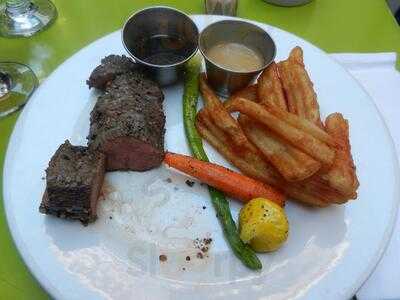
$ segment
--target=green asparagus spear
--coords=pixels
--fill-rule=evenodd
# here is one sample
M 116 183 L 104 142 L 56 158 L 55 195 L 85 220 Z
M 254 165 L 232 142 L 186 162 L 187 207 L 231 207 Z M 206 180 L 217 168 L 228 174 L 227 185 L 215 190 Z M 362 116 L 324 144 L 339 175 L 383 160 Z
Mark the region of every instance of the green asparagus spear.
M 200 57 L 196 56 L 187 63 L 185 73 L 185 79 L 183 99 L 183 117 L 186 136 L 192 153 L 195 158 L 205 161 L 209 161 L 203 147 L 202 140 L 195 127 L 195 119 L 197 111 L 197 105 L 199 94 L 199 85 Z M 225 236 L 231 248 L 235 254 L 242 262 L 245 265 L 251 269 L 257 270 L 262 268 L 262 264 L 252 249 L 247 245 L 243 243 L 239 236 L 236 225 L 232 217 L 230 210 L 229 203 L 226 199 L 223 193 L 208 185 L 209 192 L 213 206 L 216 211 Z

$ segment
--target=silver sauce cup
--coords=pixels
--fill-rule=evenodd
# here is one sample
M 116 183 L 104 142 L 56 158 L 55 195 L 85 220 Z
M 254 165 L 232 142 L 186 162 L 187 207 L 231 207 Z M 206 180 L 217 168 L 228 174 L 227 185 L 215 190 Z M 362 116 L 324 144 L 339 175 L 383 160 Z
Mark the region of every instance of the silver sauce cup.
M 124 25 L 122 31 L 122 41 L 126 50 L 136 62 L 144 67 L 144 68 L 154 80 L 163 86 L 169 85 L 176 82 L 181 76 L 184 67 L 184 63 L 190 59 L 196 52 L 198 48 L 198 39 L 199 33 L 196 25 L 187 15 L 180 11 L 169 7 L 159 6 L 147 8 L 137 12 L 130 16 Z
M 259 27 L 248 22 L 236 20 L 226 20 L 214 23 L 206 27 L 201 33 L 199 39 L 199 48 L 205 59 L 206 65 L 206 72 L 208 81 L 217 94 L 226 98 L 233 93 L 245 87 L 250 83 L 274 60 L 276 53 L 276 46 L 269 34 Z M 209 48 L 222 43 L 238 43 L 244 45 L 258 53 L 263 58 L 263 65 L 257 69 L 249 71 L 234 71 L 220 65 L 216 61 L 212 61 L 207 55 Z

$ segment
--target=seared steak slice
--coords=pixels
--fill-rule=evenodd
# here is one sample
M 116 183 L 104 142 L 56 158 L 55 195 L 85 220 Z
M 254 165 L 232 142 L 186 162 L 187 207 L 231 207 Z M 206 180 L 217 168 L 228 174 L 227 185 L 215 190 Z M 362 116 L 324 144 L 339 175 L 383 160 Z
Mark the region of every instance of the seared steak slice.
M 134 63 L 131 59 L 123 55 L 122 56 L 116 55 L 109 55 L 101 60 L 101 64 L 93 70 L 87 82 L 89 88 L 95 87 L 95 88 L 103 90 L 107 87 L 107 85 L 113 81 L 118 75 L 132 71 L 138 68 L 138 65 Z
M 159 87 L 153 82 L 147 79 L 139 72 L 131 72 L 117 76 L 113 82 L 107 87 L 107 92 L 99 97 L 95 106 L 91 113 L 90 125 L 90 132 L 88 138 L 90 148 L 103 152 L 107 158 L 106 169 L 110 171 L 115 170 L 127 170 L 144 171 L 160 165 L 164 156 L 164 150 L 165 116 L 163 112 L 163 94 Z
M 85 225 L 95 220 L 97 203 L 99 195 L 103 182 L 105 170 L 105 157 L 102 153 L 90 151 L 87 147 L 79 146 L 72 146 L 68 140 L 58 148 L 58 149 L 51 159 L 46 170 L 46 189 L 39 210 L 41 213 L 54 215 L 58 217 L 79 220 Z
M 122 100 L 128 97 L 134 97 L 138 100 L 142 97 L 146 98 L 141 100 L 141 102 L 156 101 L 162 103 L 164 99 L 163 93 L 158 85 L 153 81 L 147 78 L 143 72 L 139 71 L 135 71 L 122 74 L 116 77 L 107 87 L 106 92 L 112 94 L 114 98 L 118 98 Z

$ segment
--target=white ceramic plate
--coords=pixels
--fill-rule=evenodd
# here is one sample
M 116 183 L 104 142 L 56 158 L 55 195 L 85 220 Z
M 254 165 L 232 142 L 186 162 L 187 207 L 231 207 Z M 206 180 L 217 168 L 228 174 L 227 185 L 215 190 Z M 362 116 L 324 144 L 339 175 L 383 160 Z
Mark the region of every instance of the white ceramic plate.
M 88 90 L 85 81 L 103 56 L 113 53 L 124 53 L 118 31 L 87 46 L 65 62 L 40 86 L 20 116 L 9 144 L 4 171 L 4 195 L 7 217 L 12 234 L 24 260 L 37 279 L 52 296 L 59 299 L 297 299 L 344 299 L 352 296 L 377 264 L 391 233 L 399 197 L 398 168 L 391 139 L 379 114 L 368 96 L 349 74 L 320 50 L 303 40 L 281 30 L 258 23 L 277 41 L 277 60 L 286 58 L 291 48 L 299 44 L 304 49 L 306 65 L 315 84 L 323 116 L 338 111 L 350 120 L 352 148 L 361 185 L 358 199 L 342 206 L 335 206 L 323 209 L 311 209 L 288 202 L 286 209 L 290 223 L 290 237 L 282 249 L 272 254 L 259 255 L 263 263 L 262 272 L 246 270 L 232 254 L 223 238 L 205 187 L 196 184 L 191 188 L 184 184 L 186 178 L 164 167 L 144 173 L 128 172 L 107 173 L 106 180 L 110 193 L 99 209 L 99 218 L 95 224 L 85 227 L 80 224 L 38 214 L 38 207 L 45 187 L 44 172 L 50 158 L 60 144 L 67 138 L 76 144 L 85 144 L 89 126 L 89 114 L 95 100 L 95 93 Z M 167 118 L 166 149 L 182 153 L 188 153 L 182 125 L 181 105 L 182 85 L 165 89 L 165 111 Z M 208 256 L 202 259 L 196 258 L 197 249 L 193 246 L 193 239 L 211 237 L 213 241 Z M 210 23 L 222 19 L 216 16 L 193 16 L 200 29 Z M 212 161 L 229 166 L 212 148 L 205 145 Z M 240 206 L 232 202 L 232 211 L 236 216 Z M 167 255 L 167 262 L 158 261 L 161 254 Z

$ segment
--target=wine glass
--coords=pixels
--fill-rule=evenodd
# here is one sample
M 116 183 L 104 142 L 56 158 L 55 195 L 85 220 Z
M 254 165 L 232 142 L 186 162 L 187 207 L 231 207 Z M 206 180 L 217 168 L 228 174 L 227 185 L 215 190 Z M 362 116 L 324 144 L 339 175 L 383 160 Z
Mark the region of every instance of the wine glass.
M 49 25 L 57 18 L 57 11 L 53 3 L 48 0 L 6 0 L 5 3 L 0 3 L 0 36 L 11 37 L 23 36 L 26 37 L 31 36 Z
M 215 15 L 221 15 L 236 16 L 237 12 L 238 0 L 205 0 L 205 6 L 206 14 Z
M 27 101 L 38 85 L 38 80 L 34 73 L 29 66 L 14 62 L 0 62 L 0 118 L 6 116 L 22 107 Z

